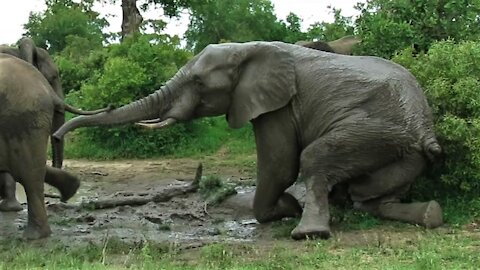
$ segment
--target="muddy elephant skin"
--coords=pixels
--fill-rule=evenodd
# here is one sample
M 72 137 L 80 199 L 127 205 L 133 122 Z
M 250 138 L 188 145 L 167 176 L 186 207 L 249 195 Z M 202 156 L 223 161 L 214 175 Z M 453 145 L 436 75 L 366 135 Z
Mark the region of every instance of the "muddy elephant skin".
M 443 223 L 441 208 L 435 201 L 407 204 L 399 201 L 430 160 L 434 161 L 442 152 L 434 133 L 431 112 L 422 90 L 414 77 L 404 68 L 390 61 L 375 57 L 355 56 L 328 53 L 279 42 L 250 42 L 210 45 L 188 62 L 165 86 L 146 97 L 114 110 L 92 116 L 80 116 L 69 121 L 53 135 L 60 140 L 65 133 L 79 127 L 123 124 L 136 122 L 145 127 L 158 128 L 195 118 L 225 114 L 230 128 L 240 128 L 250 121 L 253 125 L 257 149 L 257 182 L 252 211 L 259 222 L 268 222 L 286 217 L 301 216 L 300 222 L 291 234 L 294 239 L 313 237 L 326 238 L 330 237 L 328 193 L 335 184 L 346 184 L 355 207 L 381 217 L 423 225 L 430 228 L 439 226 Z M 295 198 L 284 191 L 297 180 L 299 173 L 305 180 L 307 189 L 303 211 Z
M 47 154 L 47 144 L 52 128 L 52 123 L 56 109 L 64 107 L 63 101 L 53 92 L 49 83 L 38 70 L 26 62 L 10 55 L 0 53 L 0 194 L 4 199 L 0 204 L 0 210 L 11 210 L 15 205 L 9 204 L 14 196 L 14 179 L 23 185 L 27 196 L 28 214 L 28 223 L 23 235 L 27 239 L 36 239 L 46 237 L 51 233 L 47 218 L 44 202 L 44 181 L 59 189 L 62 194 L 62 199 L 66 200 L 74 195 L 80 183 L 77 178 L 61 170 L 46 166 Z
M 42 48 L 37 47 L 31 38 L 25 37 L 18 41 L 18 48 L 0 45 L 0 52 L 14 56 L 27 62 L 36 67 L 49 83 L 53 92 L 64 101 L 64 94 L 58 69 L 52 58 L 47 51 Z M 56 107 L 53 118 L 53 122 L 51 133 L 58 129 L 65 121 L 65 110 L 75 114 L 92 114 L 107 110 L 107 109 L 92 111 L 83 111 L 68 105 Z M 52 152 L 52 167 L 61 168 L 63 163 L 64 149 L 63 141 L 51 140 Z

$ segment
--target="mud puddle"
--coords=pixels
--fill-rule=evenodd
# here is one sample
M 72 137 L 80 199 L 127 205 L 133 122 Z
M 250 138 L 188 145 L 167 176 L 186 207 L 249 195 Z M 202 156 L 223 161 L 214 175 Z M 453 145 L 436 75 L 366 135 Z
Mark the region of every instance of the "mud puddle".
M 154 160 L 102 162 L 67 160 L 64 168 L 80 177 L 82 183 L 78 193 L 66 205 L 53 198 L 46 198 L 47 211 L 53 235 L 46 241 L 59 242 L 69 245 L 92 242 L 101 243 L 107 238 L 116 238 L 122 241 L 133 244 L 146 241 L 167 242 L 183 245 L 200 246 L 208 243 L 221 241 L 236 242 L 246 242 L 255 240 L 262 227 L 252 217 L 249 201 L 252 188 L 239 188 L 240 200 L 230 200 L 223 206 L 208 206 L 199 193 L 193 193 L 177 196 L 166 202 L 155 203 L 151 202 L 141 206 L 121 206 L 109 209 L 95 210 L 77 207 L 83 202 L 109 198 L 127 198 L 134 195 L 154 195 L 163 189 L 188 185 L 193 179 L 198 161 L 187 160 L 161 161 Z M 16 197 L 23 203 L 25 209 L 17 213 L 0 213 L 0 239 L 10 237 L 20 237 L 27 220 L 26 201 L 23 189 L 19 184 Z M 238 181 L 246 178 L 233 169 L 226 168 L 222 173 L 226 178 Z M 55 189 L 46 186 L 46 194 L 56 194 Z M 208 167 L 204 170 L 208 173 Z

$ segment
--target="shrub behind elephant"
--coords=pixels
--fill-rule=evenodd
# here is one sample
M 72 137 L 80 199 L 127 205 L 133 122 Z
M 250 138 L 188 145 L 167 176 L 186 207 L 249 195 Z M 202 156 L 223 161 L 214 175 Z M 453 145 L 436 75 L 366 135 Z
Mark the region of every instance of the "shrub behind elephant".
M 130 123 L 145 120 L 140 125 L 157 128 L 200 117 L 226 114 L 229 127 L 238 128 L 251 121 L 254 129 L 257 149 L 257 182 L 253 205 L 254 215 L 259 222 L 267 222 L 285 217 L 301 216 L 300 224 L 291 232 L 294 239 L 319 236 L 325 238 L 330 237 L 328 193 L 336 184 L 345 183 L 356 207 L 378 216 L 434 227 L 442 224 L 441 208 L 435 201 L 416 203 L 400 203 L 400 199 L 428 163 L 442 153 L 434 133 L 431 113 L 423 92 L 415 79 L 407 70 L 392 62 L 375 57 L 346 56 L 318 51 L 278 42 L 251 42 L 210 45 L 186 64 L 165 86 L 144 98 L 109 112 L 91 116 L 81 116 L 69 121 L 53 135 L 60 140 L 66 132 L 79 127 Z M 285 191 L 297 178 L 300 171 L 306 183 L 306 201 L 303 211 L 296 199 Z
M 0 183 L 3 184 L 1 192 L 3 196 L 11 199 L 14 185 L 13 178 L 23 185 L 27 196 L 28 214 L 28 223 L 23 235 L 28 239 L 36 239 L 48 236 L 51 232 L 48 224 L 44 201 L 44 181 L 59 189 L 62 195 L 62 200 L 66 200 L 74 195 L 79 185 L 79 180 L 64 171 L 46 166 L 48 139 L 50 135 L 55 111 L 61 109 L 65 106 L 63 102 L 53 91 L 49 83 L 40 72 L 31 65 L 24 61 L 12 56 L 0 53 Z M 9 202 L 4 200 L 2 206 L 12 207 Z

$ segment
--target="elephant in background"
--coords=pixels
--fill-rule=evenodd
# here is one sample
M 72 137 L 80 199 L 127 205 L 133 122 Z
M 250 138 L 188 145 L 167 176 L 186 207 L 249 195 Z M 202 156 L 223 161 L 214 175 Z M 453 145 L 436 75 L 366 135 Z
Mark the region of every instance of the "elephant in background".
M 328 53 L 279 42 L 249 42 L 210 45 L 194 57 L 161 88 L 148 96 L 111 111 L 90 116 L 79 116 L 67 122 L 53 136 L 60 140 L 68 132 L 79 127 L 113 125 L 133 123 L 150 128 L 162 128 L 175 123 L 201 117 L 225 115 L 230 128 L 240 128 L 250 121 L 253 125 L 257 152 L 257 181 L 253 204 L 254 217 L 262 223 L 289 217 L 301 216 L 300 222 L 291 233 L 292 238 L 299 239 L 314 237 L 327 238 L 331 236 L 328 192 L 337 184 L 346 184 L 355 207 L 377 216 L 422 225 L 428 228 L 440 226 L 443 222 L 441 206 L 435 201 L 406 203 L 399 202 L 411 185 L 429 163 L 437 160 L 442 151 L 435 136 L 430 108 L 416 79 L 404 68 L 390 61 L 371 56 L 350 56 Z M 295 198 L 285 190 L 295 182 L 299 174 L 305 179 L 306 187 L 305 205 L 303 209 Z
M 21 59 L 35 66 L 43 75 L 51 85 L 51 90 L 60 98 L 64 101 L 64 94 L 58 69 L 52 58 L 47 51 L 36 46 L 34 42 L 31 38 L 26 37 L 19 40 L 18 44 L 18 48 L 11 47 L 3 45 L 0 46 L 0 53 L 3 53 L 11 55 Z M 109 108 L 93 111 L 83 111 L 65 104 L 64 106 L 58 106 L 54 112 L 53 123 L 51 133 L 58 129 L 65 121 L 65 110 L 75 114 L 88 115 L 108 110 Z M 52 153 L 52 167 L 61 168 L 63 163 L 64 149 L 64 143 L 51 139 Z
M 349 35 L 351 36 L 346 36 L 336 40 L 328 42 L 320 41 L 299 41 L 294 44 L 309 48 L 329 52 L 348 55 L 351 55 L 353 49 L 355 45 L 361 42 L 359 38 Z
M 18 44 L 18 48 L 0 45 L 0 53 L 7 54 L 23 60 L 33 65 L 45 78 L 49 83 L 51 93 L 47 95 L 53 94 L 57 95 L 63 102 L 64 98 L 64 94 L 60 79 L 59 71 L 52 58 L 47 51 L 41 48 L 37 47 L 32 39 L 26 37 L 19 40 Z M 15 195 L 16 186 L 14 181 L 9 177 L 0 177 L 0 184 L 4 189 L 0 194 L 0 199 L 4 198 L 0 205 L 0 211 L 18 211 L 22 210 L 20 203 L 16 200 Z M 65 121 L 65 110 L 75 114 L 88 115 L 93 114 L 109 110 L 109 108 L 91 111 L 84 111 L 73 107 L 62 102 L 60 105 L 54 108 L 52 124 L 50 135 L 61 126 Z M 51 139 L 52 155 L 52 166 L 58 168 L 62 168 L 64 153 L 64 142 Z M 20 92 L 23 89 L 18 88 Z
M 46 166 L 48 140 L 51 134 L 55 111 L 61 111 L 66 106 L 61 98 L 54 93 L 50 84 L 42 74 L 32 65 L 14 56 L 0 53 L 0 187 L 0 194 L 4 199 L 1 204 L 3 208 L 16 207 L 10 203 L 15 199 L 14 180 L 22 184 L 26 192 L 28 209 L 28 223 L 24 232 L 24 237 L 28 239 L 36 239 L 47 237 L 51 232 L 47 219 L 44 201 L 44 181 L 58 189 L 62 196 L 62 200 L 67 200 L 75 194 L 79 186 L 79 181 L 75 176 L 56 168 Z

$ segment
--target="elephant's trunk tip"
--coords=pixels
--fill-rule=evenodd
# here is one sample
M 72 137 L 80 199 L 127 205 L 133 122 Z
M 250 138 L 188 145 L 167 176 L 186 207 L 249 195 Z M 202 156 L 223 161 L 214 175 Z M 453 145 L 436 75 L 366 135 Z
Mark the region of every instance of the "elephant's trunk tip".
M 63 135 L 65 134 L 62 134 L 57 131 L 51 136 L 53 137 L 55 141 L 62 141 L 63 139 Z

